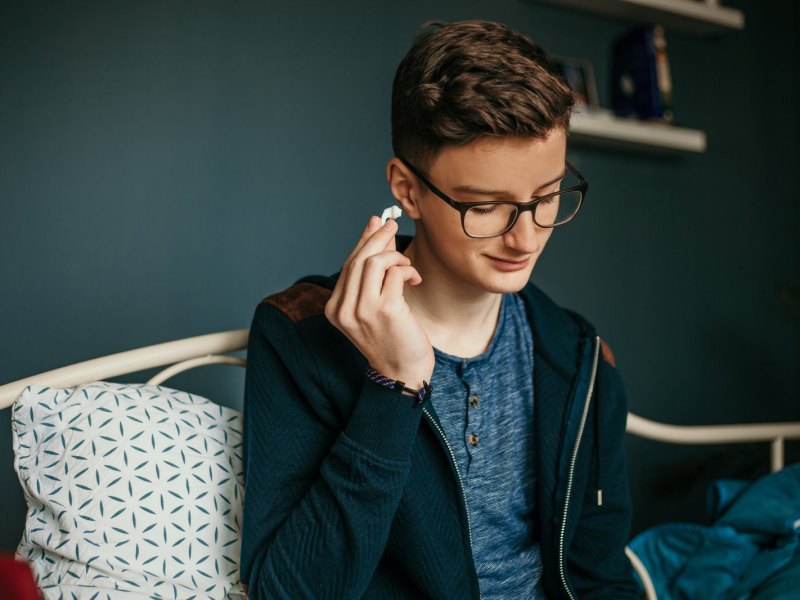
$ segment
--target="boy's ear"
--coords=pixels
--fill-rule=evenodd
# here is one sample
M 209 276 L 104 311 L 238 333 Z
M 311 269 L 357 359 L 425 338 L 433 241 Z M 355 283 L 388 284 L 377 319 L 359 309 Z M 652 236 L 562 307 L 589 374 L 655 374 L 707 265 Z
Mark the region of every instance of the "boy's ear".
M 420 192 L 420 185 L 417 179 L 397 157 L 392 157 L 388 162 L 386 169 L 387 180 L 392 194 L 399 204 L 405 215 L 414 220 L 419 219 L 420 215 L 418 204 L 418 200 Z

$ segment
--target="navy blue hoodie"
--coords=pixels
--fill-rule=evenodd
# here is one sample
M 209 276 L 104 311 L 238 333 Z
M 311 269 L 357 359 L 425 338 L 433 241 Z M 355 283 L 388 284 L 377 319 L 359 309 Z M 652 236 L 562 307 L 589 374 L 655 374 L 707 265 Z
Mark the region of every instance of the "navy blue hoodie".
M 469 522 L 462 485 L 435 412 L 436 391 L 424 406 L 415 406 L 410 398 L 365 379 L 366 360 L 343 334 L 329 323 L 323 312 L 336 278 L 311 277 L 263 301 L 255 313 L 250 333 L 244 414 L 246 483 L 241 569 L 251 600 L 319 598 L 480 599 L 478 582 L 471 552 Z M 624 552 L 631 516 L 623 443 L 627 410 L 624 392 L 610 351 L 583 318 L 559 308 L 531 283 L 521 291 L 534 339 L 534 366 L 537 505 L 536 523 L 544 569 L 541 582 L 548 598 L 638 598 L 631 568 Z

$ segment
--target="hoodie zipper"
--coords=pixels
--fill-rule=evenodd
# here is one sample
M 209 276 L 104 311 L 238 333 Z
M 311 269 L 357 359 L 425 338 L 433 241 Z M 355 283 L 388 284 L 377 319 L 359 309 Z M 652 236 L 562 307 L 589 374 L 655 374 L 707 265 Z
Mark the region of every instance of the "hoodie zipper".
M 422 408 L 423 412 L 446 445 L 450 457 L 451 463 L 455 469 L 461 492 L 461 498 L 466 516 L 468 533 L 468 538 L 470 549 L 472 549 L 472 532 L 469 511 L 466 501 L 466 494 L 463 479 L 452 448 L 444 432 L 426 408 Z M 481 597 L 479 588 L 478 593 L 479 600 Z
M 597 335 L 595 341 L 591 375 L 588 391 L 584 403 L 583 411 L 575 443 L 572 451 L 569 468 L 566 493 L 559 539 L 559 571 L 562 584 L 564 589 L 571 600 L 575 600 L 575 597 L 567 582 L 564 554 L 565 534 L 574 477 L 574 472 L 579 448 L 587 418 L 595 383 L 599 357 L 600 339 Z

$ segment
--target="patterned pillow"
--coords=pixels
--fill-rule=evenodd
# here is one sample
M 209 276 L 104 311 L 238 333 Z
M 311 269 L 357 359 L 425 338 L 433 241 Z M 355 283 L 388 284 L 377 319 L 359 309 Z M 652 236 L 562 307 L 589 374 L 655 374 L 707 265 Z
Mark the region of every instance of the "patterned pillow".
M 14 403 L 12 423 L 16 467 L 28 504 L 25 530 L 16 555 L 30 562 L 45 598 L 95 599 L 132 598 L 180 599 L 185 598 L 246 598 L 239 580 L 240 531 L 243 494 L 242 414 L 194 395 L 162 387 L 98 382 L 71 389 L 27 388 Z

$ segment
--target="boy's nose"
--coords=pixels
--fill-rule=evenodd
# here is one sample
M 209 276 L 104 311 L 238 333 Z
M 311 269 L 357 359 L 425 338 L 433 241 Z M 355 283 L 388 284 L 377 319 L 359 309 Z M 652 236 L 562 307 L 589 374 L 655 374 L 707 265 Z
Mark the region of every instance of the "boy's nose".
M 515 224 L 504 236 L 507 245 L 512 248 L 518 251 L 530 254 L 539 250 L 539 237 L 541 234 L 541 229 L 533 222 L 533 211 L 525 211 L 519 215 Z

